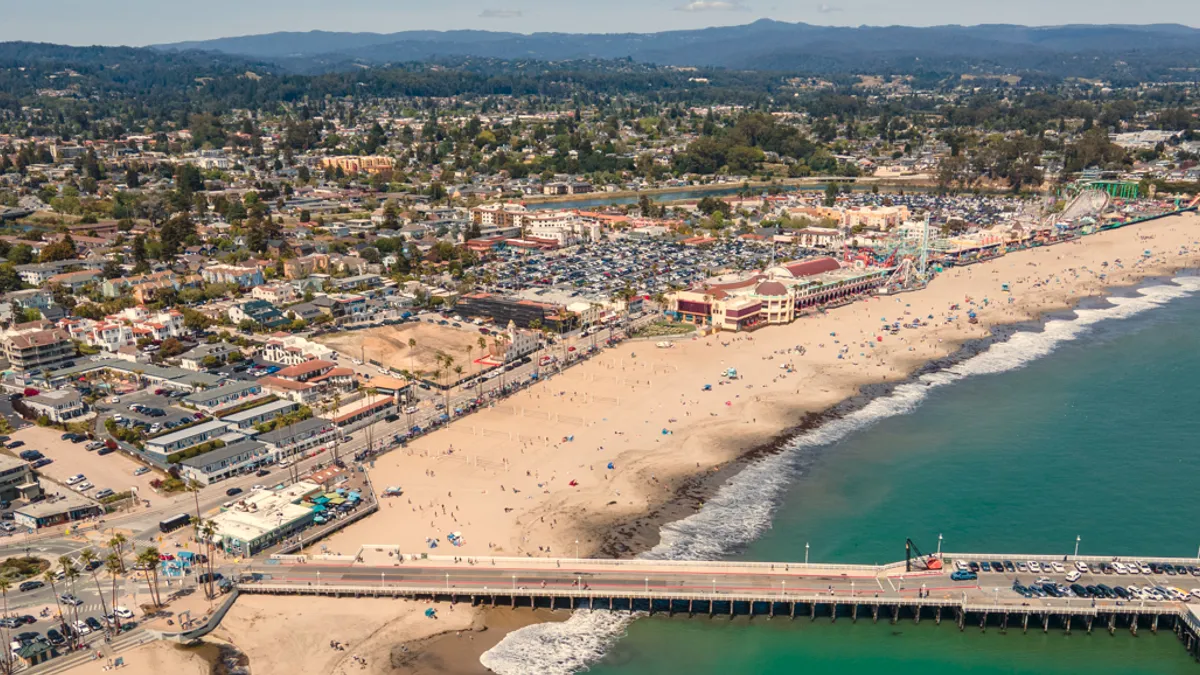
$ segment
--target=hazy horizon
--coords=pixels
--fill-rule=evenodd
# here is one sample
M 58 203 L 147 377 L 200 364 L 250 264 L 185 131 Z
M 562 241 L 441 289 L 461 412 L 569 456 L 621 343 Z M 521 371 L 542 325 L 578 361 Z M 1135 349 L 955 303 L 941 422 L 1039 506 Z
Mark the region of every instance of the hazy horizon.
M 442 5 L 391 6 L 372 0 L 345 0 L 336 7 L 314 0 L 264 0 L 251 4 L 226 0 L 212 0 L 199 15 L 192 6 L 165 5 L 144 0 L 126 0 L 117 8 L 99 3 L 80 4 L 75 0 L 48 0 L 35 4 L 21 3 L 7 9 L 4 26 L 0 26 L 0 41 L 28 41 L 75 45 L 135 46 L 236 37 L 268 33 L 309 31 L 391 33 L 412 30 L 483 30 L 520 33 L 649 33 L 747 24 L 763 19 L 831 26 L 914 26 L 1009 24 L 1030 26 L 1179 24 L 1200 27 L 1200 3 L 1183 3 L 1177 0 L 1150 0 L 1139 5 L 1136 15 L 1120 18 L 1129 12 L 1129 4 L 1112 0 L 1063 0 L 1055 4 L 1029 0 L 974 6 L 952 0 L 919 0 L 909 3 L 859 2 L 752 2 L 748 0 L 611 0 L 606 4 L 535 0 L 460 0 Z

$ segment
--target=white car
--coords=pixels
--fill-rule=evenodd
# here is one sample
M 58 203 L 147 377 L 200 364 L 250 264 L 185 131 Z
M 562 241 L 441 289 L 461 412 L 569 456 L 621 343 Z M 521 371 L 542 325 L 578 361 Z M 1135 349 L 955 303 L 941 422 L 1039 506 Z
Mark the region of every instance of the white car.
M 1151 574 L 1152 570 L 1145 562 L 1137 561 L 1138 570 L 1141 574 L 1146 575 Z
M 1072 583 L 1077 581 L 1081 578 L 1081 574 L 1078 570 L 1074 570 L 1065 576 L 1066 581 Z
M 125 607 L 123 606 L 117 606 L 114 611 L 116 616 L 122 619 L 130 619 L 134 618 L 134 613 Z
M 260 490 L 265 489 L 265 486 L 261 484 L 256 484 L 252 486 L 252 490 Z
M 419 410 L 417 406 L 409 406 L 404 409 L 404 414 L 416 414 Z
M 1028 567 L 1031 572 L 1038 573 L 1042 572 L 1042 568 L 1040 563 L 1036 561 L 1028 561 Z
M 1124 575 L 1128 574 L 1128 569 L 1123 563 L 1119 562 L 1114 562 L 1112 565 L 1118 575 Z
M 73 485 L 85 481 L 86 479 L 85 475 L 81 474 L 77 474 L 72 476 L 66 480 L 66 485 Z
M 120 402 L 120 398 L 115 396 L 110 398 L 109 399 L 109 403 L 116 404 Z
M 78 620 L 73 623 L 74 629 L 81 635 L 86 635 L 93 631 L 91 629 L 83 620 Z
M 1076 561 L 1074 564 L 1076 570 L 1082 573 L 1089 573 L 1089 568 L 1087 564 L 1082 561 Z
M 1064 567 L 1061 563 L 1057 562 L 1052 562 L 1051 565 L 1054 571 L 1054 572 L 1061 573 L 1065 571 Z
M 85 481 L 74 486 L 77 491 L 81 492 L 85 492 L 89 490 L 95 486 L 89 482 Z

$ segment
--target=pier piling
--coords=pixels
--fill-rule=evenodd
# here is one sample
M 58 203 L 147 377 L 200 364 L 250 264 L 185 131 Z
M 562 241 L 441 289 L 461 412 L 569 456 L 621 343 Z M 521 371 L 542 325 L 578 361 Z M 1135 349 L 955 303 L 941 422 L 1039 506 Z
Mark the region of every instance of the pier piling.
M 899 611 L 899 605 L 892 605 L 892 613 L 891 624 L 893 625 L 897 623 Z
M 1022 624 L 1023 633 L 1027 633 L 1028 626 L 1029 614 L 1027 613 L 1023 615 L 1023 626 Z
M 852 623 L 857 623 L 858 603 L 854 603 L 852 606 Z
M 935 625 L 940 625 L 941 620 L 942 606 L 937 606 L 935 613 Z
M 1153 615 L 1151 629 L 1153 634 L 1157 635 L 1159 616 L 1157 613 Z
M 879 604 L 872 605 L 872 613 L 873 623 L 877 623 L 878 619 L 879 611 L 879 606 Z

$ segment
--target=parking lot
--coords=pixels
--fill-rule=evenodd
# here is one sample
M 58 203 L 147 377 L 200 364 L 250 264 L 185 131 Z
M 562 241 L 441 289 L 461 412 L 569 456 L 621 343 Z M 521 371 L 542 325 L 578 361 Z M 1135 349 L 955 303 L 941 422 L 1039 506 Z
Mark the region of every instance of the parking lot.
M 142 498 L 152 494 L 149 481 L 159 475 L 154 471 L 137 477 L 134 473 L 141 465 L 120 451 L 101 456 L 97 451 L 86 451 L 87 442 L 75 443 L 61 439 L 61 430 L 45 427 L 30 426 L 10 434 L 11 440 L 21 440 L 26 444 L 11 453 L 35 448 L 54 461 L 38 470 L 43 477 L 43 489 L 47 494 L 62 493 L 70 489 L 65 484 L 67 479 L 76 474 L 84 474 L 89 482 L 96 486 L 84 493 L 90 497 L 106 487 L 120 493 L 136 486 Z

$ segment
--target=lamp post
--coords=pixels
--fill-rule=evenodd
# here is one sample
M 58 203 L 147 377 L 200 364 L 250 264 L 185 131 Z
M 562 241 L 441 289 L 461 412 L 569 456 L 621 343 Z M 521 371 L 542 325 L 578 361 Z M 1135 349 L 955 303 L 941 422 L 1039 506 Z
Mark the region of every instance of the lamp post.
M 786 594 L 786 580 L 782 580 L 781 583 L 781 598 L 785 596 Z
M 938 539 L 937 554 L 937 558 L 941 559 L 941 551 L 942 547 L 943 535 L 939 533 Z
M 806 542 L 805 549 L 805 565 L 807 566 L 809 562 L 809 548 L 810 546 L 808 542 Z
M 385 585 L 385 573 L 381 572 L 381 587 L 382 589 Z
M 1078 556 L 1078 551 L 1080 543 L 1081 537 L 1077 535 L 1075 544 L 1074 557 L 1077 558 Z
M 575 559 L 579 559 L 579 541 L 577 538 L 574 543 L 575 543 Z
M 322 573 L 318 570 L 316 574 L 317 578 L 317 584 L 318 588 L 319 588 L 321 584 L 320 580 L 321 574 Z
M 645 592 L 648 593 L 648 578 L 649 577 L 645 578 Z
M 516 589 L 516 575 L 512 575 L 512 587 L 515 592 Z
M 449 591 L 449 574 L 447 573 L 445 574 L 446 586 L 446 590 Z
M 851 580 L 851 597 L 855 597 L 855 582 Z
M 712 593 L 715 597 L 716 590 L 715 589 L 716 580 L 714 577 L 712 580 Z

